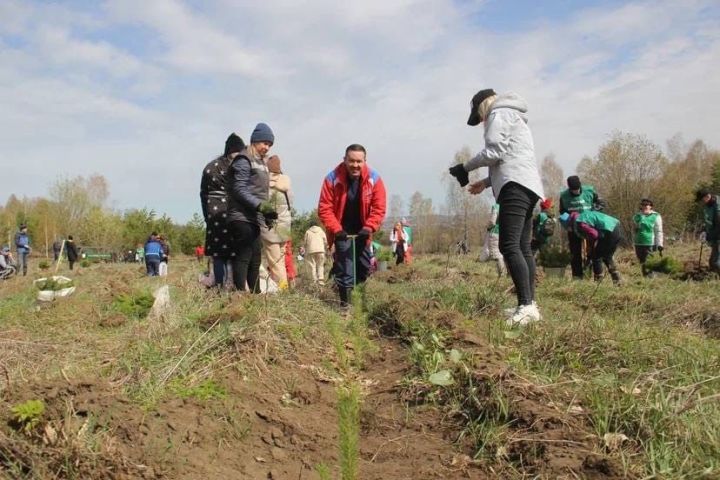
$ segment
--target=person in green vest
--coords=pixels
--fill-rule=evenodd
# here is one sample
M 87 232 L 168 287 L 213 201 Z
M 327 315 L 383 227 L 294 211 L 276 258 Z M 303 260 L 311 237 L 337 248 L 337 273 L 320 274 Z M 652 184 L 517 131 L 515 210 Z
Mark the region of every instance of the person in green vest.
M 549 243 L 554 232 L 554 220 L 552 217 L 552 209 L 553 205 L 552 198 L 547 198 L 540 202 L 540 212 L 533 218 L 533 237 L 531 243 L 531 249 L 534 255 L 541 249 Z
M 636 255 L 641 265 L 642 275 L 647 276 L 651 273 L 646 270 L 645 263 L 649 254 L 655 251 L 662 253 L 664 241 L 662 218 L 660 214 L 653 210 L 653 202 L 649 199 L 645 198 L 640 201 L 640 211 L 633 216 L 633 220 L 635 227 L 634 243 Z
M 621 284 L 621 278 L 614 261 L 614 254 L 622 239 L 621 229 L 619 220 L 602 212 L 592 210 L 588 210 L 581 213 L 575 212 L 569 213 L 565 212 L 559 217 L 560 221 L 568 230 L 572 230 L 576 237 L 589 240 L 594 277 L 597 282 L 603 279 L 603 263 L 605 264 L 615 285 Z
M 561 192 L 559 208 L 560 214 L 567 213 L 568 215 L 574 212 L 581 213 L 595 209 L 600 210 L 601 201 L 592 185 L 582 184 L 579 177 L 575 175 L 567 178 L 567 188 Z M 571 263 L 572 275 L 574 279 L 583 279 L 582 239 L 577 236 L 573 230 L 568 230 L 568 239 L 569 249 L 571 253 Z
M 696 201 L 703 205 L 704 227 L 704 239 L 710 245 L 711 253 L 709 263 L 710 270 L 720 274 L 720 255 L 719 251 L 720 233 L 720 206 L 718 196 L 711 193 L 709 189 L 705 188 L 701 188 L 696 193 Z

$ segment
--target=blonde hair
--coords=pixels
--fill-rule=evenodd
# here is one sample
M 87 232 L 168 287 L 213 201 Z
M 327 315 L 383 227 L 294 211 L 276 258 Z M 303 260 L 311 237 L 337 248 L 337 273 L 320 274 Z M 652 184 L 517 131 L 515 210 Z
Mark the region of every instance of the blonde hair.
M 498 95 L 493 95 L 482 101 L 478 108 L 478 113 L 482 121 L 485 121 L 488 114 L 492 105 L 496 99 Z

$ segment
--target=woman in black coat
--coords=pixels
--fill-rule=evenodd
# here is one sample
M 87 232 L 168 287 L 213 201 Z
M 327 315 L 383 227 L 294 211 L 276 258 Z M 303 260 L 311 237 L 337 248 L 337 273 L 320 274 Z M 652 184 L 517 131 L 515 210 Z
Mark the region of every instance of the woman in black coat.
M 235 254 L 232 248 L 232 236 L 227 224 L 227 209 L 228 205 L 226 189 L 227 172 L 232 161 L 236 155 L 246 147 L 243 140 L 233 132 L 226 140 L 224 154 L 209 162 L 203 170 L 200 195 L 203 214 L 206 224 L 205 256 L 213 257 L 213 270 L 216 285 L 222 286 L 224 282 L 227 264 Z

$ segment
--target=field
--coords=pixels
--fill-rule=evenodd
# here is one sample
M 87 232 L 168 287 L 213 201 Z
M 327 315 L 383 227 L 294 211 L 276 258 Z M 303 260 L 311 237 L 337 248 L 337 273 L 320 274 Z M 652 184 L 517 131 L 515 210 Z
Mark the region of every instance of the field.
M 470 256 L 420 256 L 414 263 L 376 274 L 355 296 L 353 308 L 345 313 L 336 305 L 333 291 L 301 284 L 293 291 L 267 297 L 209 292 L 197 282 L 201 267 L 191 258 L 173 261 L 167 278 L 146 278 L 138 265 L 98 264 L 72 272 L 76 293 L 50 303 L 37 303 L 30 275 L 0 284 L 0 478 L 39 479 L 309 479 L 720 478 L 720 291 L 716 280 L 681 281 L 665 277 L 643 279 L 629 252 L 620 255 L 625 285 L 542 278 L 537 295 L 544 320 L 520 330 L 505 327 L 503 309 L 514 304 L 509 278 L 496 279 L 493 265 L 479 263 Z M 168 284 L 170 300 L 165 309 L 151 309 L 154 292 Z M 680 260 L 696 260 L 697 244 L 681 250 Z

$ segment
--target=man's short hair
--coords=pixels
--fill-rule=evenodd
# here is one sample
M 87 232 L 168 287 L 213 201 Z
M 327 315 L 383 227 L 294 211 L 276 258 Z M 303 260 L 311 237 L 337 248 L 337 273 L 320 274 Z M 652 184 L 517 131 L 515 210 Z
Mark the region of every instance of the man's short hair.
M 706 187 L 702 187 L 696 190 L 696 201 L 700 201 L 707 195 L 711 193 L 711 191 Z
M 350 151 L 356 151 L 363 152 L 366 156 L 366 151 L 365 147 L 359 144 L 352 144 L 347 147 L 345 152 L 345 156 L 347 156 Z

